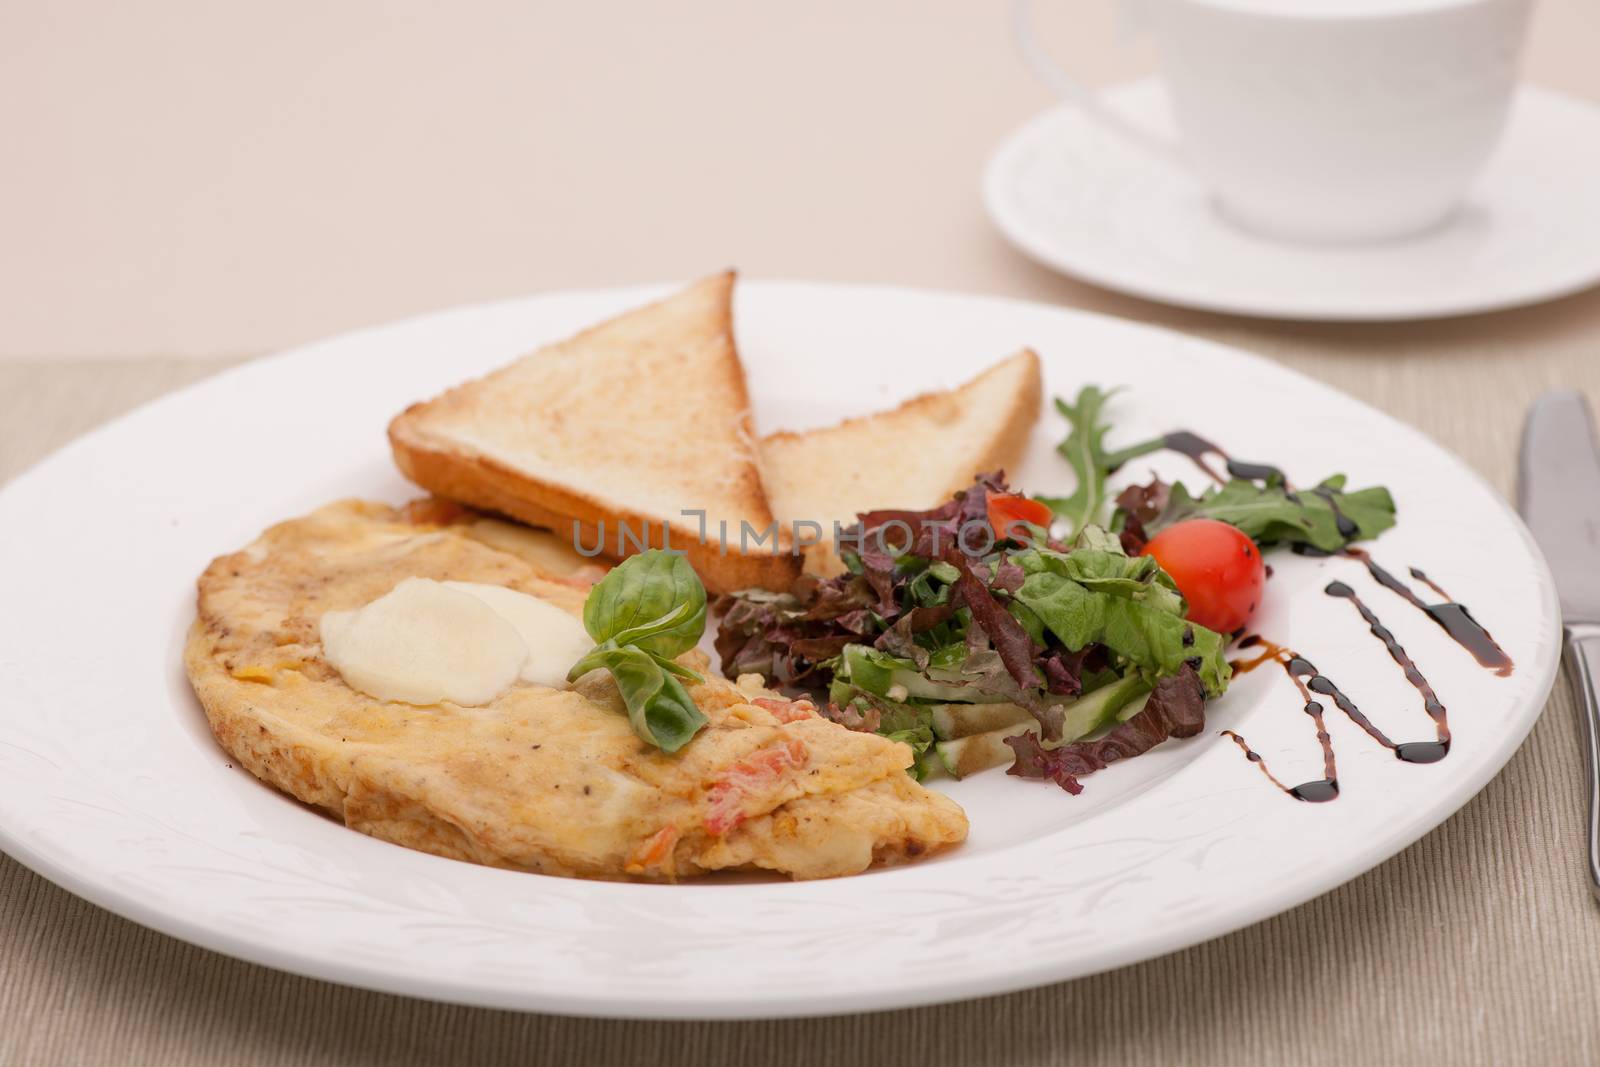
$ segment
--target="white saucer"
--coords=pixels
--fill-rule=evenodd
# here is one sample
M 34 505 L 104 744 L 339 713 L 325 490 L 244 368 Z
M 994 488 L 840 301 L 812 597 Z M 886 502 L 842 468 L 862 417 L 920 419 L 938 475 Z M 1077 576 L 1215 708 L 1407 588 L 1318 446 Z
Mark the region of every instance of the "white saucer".
M 1600 106 L 1547 90 L 1524 87 L 1516 100 L 1504 140 L 1466 203 L 1446 224 L 1414 238 L 1364 246 L 1324 246 L 1278 242 L 1250 234 L 1220 218 L 1193 177 L 1102 130 L 1070 105 L 1059 106 L 1027 123 L 1004 141 L 988 163 L 983 187 L 986 210 L 1007 239 L 1031 257 L 1066 274 L 1147 299 L 1208 310 L 1277 318 L 1362 321 L 1417 319 L 1497 310 L 1563 296 L 1600 282 Z M 1109 107 L 1143 124 L 1171 130 L 1167 103 L 1160 83 L 1149 79 L 1117 87 L 1104 94 Z

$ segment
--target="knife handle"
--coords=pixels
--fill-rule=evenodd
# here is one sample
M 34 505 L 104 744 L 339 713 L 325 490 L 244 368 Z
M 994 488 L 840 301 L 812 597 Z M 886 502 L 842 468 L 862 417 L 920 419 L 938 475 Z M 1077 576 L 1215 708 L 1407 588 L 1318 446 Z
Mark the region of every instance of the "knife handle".
M 1588 792 L 1587 833 L 1588 869 L 1591 889 L 1600 898 L 1600 698 L 1597 694 L 1597 682 L 1600 678 L 1600 625 L 1584 623 L 1569 624 L 1566 629 L 1565 657 L 1575 687 L 1584 739 Z

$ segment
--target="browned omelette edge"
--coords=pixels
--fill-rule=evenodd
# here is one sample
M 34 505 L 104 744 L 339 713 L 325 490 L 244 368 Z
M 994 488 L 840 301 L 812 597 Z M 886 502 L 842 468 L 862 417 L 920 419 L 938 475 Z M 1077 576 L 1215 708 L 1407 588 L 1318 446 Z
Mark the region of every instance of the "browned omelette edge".
M 637 881 L 670 881 L 723 869 L 744 869 L 738 830 L 723 834 L 690 833 L 675 843 L 657 867 L 629 865 L 624 871 L 569 865 L 548 851 L 531 864 L 527 857 L 513 858 L 494 846 L 493 835 L 458 823 L 426 801 L 384 785 L 396 763 L 375 753 L 356 758 L 328 759 L 325 736 L 274 711 L 271 696 L 254 703 L 249 696 L 251 686 L 273 681 L 238 671 L 217 648 L 231 637 L 226 618 L 208 617 L 202 601 L 199 617 L 188 633 L 184 654 L 186 671 L 218 744 L 258 779 L 372 837 L 449 858 L 509 869 L 574 877 Z M 872 867 L 917 858 L 963 840 L 967 823 L 957 804 L 938 794 L 932 809 L 917 808 L 923 819 L 898 820 L 893 800 L 921 800 L 922 787 L 899 773 L 855 786 L 856 816 L 867 820 Z M 844 793 L 802 794 L 751 814 L 744 822 L 753 831 L 760 825 L 777 846 L 786 824 L 828 828 L 833 815 L 817 809 L 819 799 Z M 704 710 L 744 709 L 739 717 L 771 720 L 771 713 L 750 703 L 751 695 L 715 677 L 692 691 Z M 400 513 L 421 530 L 438 525 L 407 510 Z M 200 581 L 237 557 L 235 553 L 215 559 Z M 796 878 L 804 876 L 765 855 L 766 865 Z M 960 826 L 941 825 L 937 809 Z M 860 802 L 881 799 L 883 806 Z

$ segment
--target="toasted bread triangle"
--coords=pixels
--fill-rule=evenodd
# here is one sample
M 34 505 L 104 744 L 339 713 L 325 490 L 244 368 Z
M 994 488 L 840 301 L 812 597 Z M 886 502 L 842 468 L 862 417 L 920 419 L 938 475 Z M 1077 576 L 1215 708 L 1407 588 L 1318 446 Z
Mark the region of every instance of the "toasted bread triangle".
M 958 388 L 920 395 L 893 409 L 810 432 L 778 432 L 761 441 L 766 490 L 773 511 L 786 529 L 794 529 L 793 522 L 818 522 L 824 543 L 807 552 L 807 570 L 835 574 L 840 564 L 830 547 L 833 522 L 849 526 L 859 512 L 882 508 L 928 509 L 937 506 L 981 473 L 1018 464 L 1040 411 L 1042 391 L 1039 357 L 1026 349 L 994 365 Z
M 708 277 L 656 304 L 629 311 L 404 412 L 391 423 L 389 434 L 396 461 L 407 477 L 439 495 L 578 536 L 586 549 L 599 544 L 602 524 L 607 555 L 625 556 L 645 543 L 683 548 L 712 592 L 758 585 L 782 589 L 798 569 L 784 541 L 741 549 L 741 523 L 764 536 L 775 528 L 758 469 L 747 390 L 732 330 L 733 272 Z M 727 548 L 721 537 L 722 522 L 727 524 Z M 697 514 L 705 512 L 705 539 Z

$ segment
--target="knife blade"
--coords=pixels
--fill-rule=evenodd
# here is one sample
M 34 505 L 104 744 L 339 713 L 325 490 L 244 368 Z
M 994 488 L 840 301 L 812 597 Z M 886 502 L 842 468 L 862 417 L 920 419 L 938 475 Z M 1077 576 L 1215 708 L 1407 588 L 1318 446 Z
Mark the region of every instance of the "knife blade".
M 1519 477 L 1519 506 L 1555 576 L 1565 629 L 1564 656 L 1573 684 L 1583 734 L 1587 777 L 1587 864 L 1591 891 L 1600 899 L 1600 553 L 1600 461 L 1590 409 L 1582 396 L 1573 390 L 1547 392 L 1531 407 L 1524 432 Z
M 1545 393 L 1531 407 L 1524 431 L 1519 479 L 1519 508 L 1545 556 L 1556 581 L 1564 622 L 1600 622 L 1600 459 L 1591 412 L 1582 395 L 1569 389 Z

